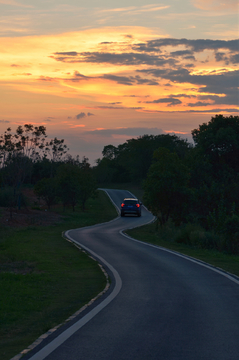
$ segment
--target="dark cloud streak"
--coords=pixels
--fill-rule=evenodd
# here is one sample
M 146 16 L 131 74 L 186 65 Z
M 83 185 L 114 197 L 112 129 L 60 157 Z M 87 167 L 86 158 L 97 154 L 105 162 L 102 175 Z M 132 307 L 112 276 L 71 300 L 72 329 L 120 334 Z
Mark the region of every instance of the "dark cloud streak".
M 76 119 L 82 119 L 86 117 L 94 116 L 95 115 L 89 112 L 87 114 L 83 112 L 80 113 L 75 116 Z
M 142 53 L 131 52 L 127 53 L 123 53 L 117 54 L 119 53 L 103 52 L 88 52 L 76 53 L 76 55 L 69 55 L 69 53 L 58 53 L 56 52 L 52 58 L 58 61 L 68 63 L 83 63 L 81 62 L 90 63 L 102 63 L 100 64 L 107 63 L 117 65 L 126 65 L 130 66 L 141 65 L 149 65 L 162 66 L 166 65 L 175 66 L 178 60 L 171 58 L 164 57 L 164 56 L 160 57 L 157 55 L 150 55 Z
M 148 41 L 142 48 L 142 44 L 135 45 L 135 49 L 144 49 L 144 51 L 151 52 L 158 51 L 162 51 L 161 48 L 167 46 L 172 46 L 174 47 L 182 45 L 192 49 L 192 51 L 199 52 L 206 50 L 212 50 L 225 49 L 237 52 L 238 50 L 238 39 L 232 40 L 221 40 L 199 39 L 193 40 L 189 39 L 184 39 L 166 38 L 160 39 Z
M 151 101 L 147 101 L 146 103 L 152 103 L 156 104 L 161 103 L 168 103 L 167 107 L 168 106 L 178 105 L 182 103 L 181 100 L 177 99 L 173 97 L 169 97 L 171 98 L 163 98 Z
M 235 66 L 239 61 L 238 39 L 232 40 L 189 39 L 159 38 L 161 39 L 151 40 L 144 43 L 133 44 L 104 42 L 99 44 L 101 49 L 103 44 L 106 51 L 79 52 L 75 51 L 55 52 L 51 57 L 57 61 L 68 63 L 81 63 L 104 64 L 123 66 L 132 66 L 136 67 L 132 71 L 130 76 L 127 72 L 120 74 L 109 73 L 98 76 L 86 76 L 76 71 L 71 79 L 65 79 L 65 81 L 80 81 L 84 80 L 89 81 L 93 79 L 101 79 L 111 81 L 125 86 L 147 85 L 158 86 L 163 79 L 169 82 L 164 86 L 169 86 L 175 84 L 190 84 L 197 93 L 198 91 L 197 102 L 192 102 L 187 106 L 207 106 L 211 104 L 223 105 L 224 104 L 237 106 L 238 102 L 237 94 L 238 88 L 238 79 L 239 71 L 223 69 L 199 74 L 191 71 L 195 66 L 196 56 L 206 50 L 211 50 L 216 62 Z M 172 94 L 172 96 L 157 99 L 146 103 L 168 103 L 168 107 L 182 104 L 181 100 L 178 99 L 182 96 Z M 46 81 L 54 81 L 54 79 L 41 77 L 40 79 Z M 200 93 L 209 93 L 205 98 L 200 98 Z M 200 58 L 197 61 L 204 62 L 210 61 Z M 176 51 L 171 51 L 173 46 Z

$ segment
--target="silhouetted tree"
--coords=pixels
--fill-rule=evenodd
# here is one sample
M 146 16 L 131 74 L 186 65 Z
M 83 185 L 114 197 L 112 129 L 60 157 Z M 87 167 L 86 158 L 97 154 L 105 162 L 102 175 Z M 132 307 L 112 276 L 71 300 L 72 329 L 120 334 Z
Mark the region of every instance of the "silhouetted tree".
M 43 178 L 35 185 L 34 190 L 35 193 L 38 197 L 43 199 L 47 205 L 48 207 L 49 210 L 51 206 L 55 204 L 57 199 L 58 191 L 56 180 L 55 178 Z
M 85 209 L 85 205 L 87 200 L 91 197 L 95 195 L 97 186 L 94 178 L 93 173 L 87 158 L 84 157 L 79 166 L 67 163 L 60 166 L 57 173 L 57 179 L 59 192 L 59 196 L 62 202 L 64 207 L 69 204 L 71 205 L 74 212 L 76 204 L 80 202 L 83 212 Z
M 47 142 L 46 139 L 46 128 L 43 126 L 34 126 L 31 124 L 26 124 L 23 126 L 18 126 L 15 133 L 12 133 L 11 128 L 8 128 L 0 138 L 0 165 L 1 181 L 4 186 L 11 186 L 15 199 L 20 209 L 22 196 L 21 191 L 21 186 L 27 178 L 31 182 L 32 172 L 34 168 L 33 165 L 42 161 L 49 155 L 51 163 L 59 161 L 66 152 L 67 147 L 64 144 L 64 140 L 59 140 L 56 138 Z M 53 168 L 51 164 L 51 177 L 53 174 Z
M 168 149 L 160 148 L 154 152 L 154 161 L 149 170 L 147 178 L 144 183 L 144 202 L 152 212 L 158 219 L 162 225 L 166 223 L 170 216 L 176 224 L 179 224 L 183 219 L 188 210 L 189 198 L 190 193 L 188 186 L 190 175 L 189 169 L 182 163 L 177 154 L 171 153 Z
M 157 136 L 151 135 L 145 135 L 127 140 L 125 143 L 121 144 L 117 147 L 110 145 L 105 146 L 102 152 L 103 156 L 103 159 L 96 162 L 98 163 L 96 172 L 100 177 L 102 179 L 107 176 L 108 181 L 117 182 L 129 182 L 131 181 L 140 183 L 144 179 L 146 178 L 148 170 L 153 160 L 153 154 L 156 149 L 163 146 L 173 152 L 177 153 L 180 159 L 183 159 L 192 147 L 187 141 L 181 139 L 175 135 L 162 134 Z

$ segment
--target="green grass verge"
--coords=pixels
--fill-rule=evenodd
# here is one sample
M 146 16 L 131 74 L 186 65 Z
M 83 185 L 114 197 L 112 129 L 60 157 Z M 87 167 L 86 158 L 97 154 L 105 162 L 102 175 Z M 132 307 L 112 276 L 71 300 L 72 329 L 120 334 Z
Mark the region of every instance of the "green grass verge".
M 115 210 L 109 199 L 103 192 L 99 192 L 99 197 L 88 202 L 87 210 L 84 214 L 79 210 L 73 213 L 69 210 L 61 214 L 65 216 L 60 224 L 46 227 L 31 227 L 15 230 L 0 229 L 1 234 L 0 249 L 0 360 L 8 360 L 35 341 L 39 336 L 55 326 L 61 323 L 87 303 L 106 287 L 106 278 L 96 262 L 80 251 L 73 245 L 62 238 L 62 232 L 66 230 L 108 221 L 117 215 Z
M 152 223 L 135 229 L 129 230 L 126 233 L 136 239 L 173 250 L 195 258 L 206 262 L 214 266 L 236 275 L 239 276 L 239 256 L 224 253 L 214 250 L 200 249 L 195 246 L 191 246 L 175 242 L 171 239 L 174 239 L 176 234 L 175 232 L 175 228 L 170 228 L 165 231 L 156 230 L 156 224 Z M 112 188 L 129 190 L 130 191 L 141 200 L 143 199 L 143 190 L 141 185 L 137 185 L 130 183 L 121 183 L 117 184 L 105 184 L 104 187 Z
M 236 275 L 239 276 L 239 256 L 222 253 L 218 251 L 214 250 L 201 249 L 191 246 L 175 242 L 171 240 L 170 233 L 168 231 L 168 236 L 164 236 L 167 234 L 160 234 L 160 230 L 156 230 L 156 225 L 157 224 L 153 223 L 134 229 L 126 231 L 128 235 L 136 239 L 156 245 L 185 254 L 208 263 L 214 266 Z M 167 240 L 164 239 L 167 238 Z
M 79 210 L 73 213 L 69 210 L 61 214 L 65 217 L 60 224 L 47 227 L 30 227 L 19 230 L 13 230 L 0 228 L 0 323 L 0 360 L 8 360 L 28 346 L 43 333 L 61 323 L 105 288 L 106 280 L 97 263 L 81 252 L 70 243 L 63 239 L 61 235 L 63 231 L 108 221 L 117 215 L 115 210 L 108 198 L 103 192 L 99 192 L 99 197 L 88 202 L 87 210 L 84 214 Z M 225 254 L 210 250 L 198 249 L 171 241 L 165 240 L 155 228 L 155 224 L 150 224 L 142 227 L 127 231 L 129 235 L 137 239 L 171 249 L 199 259 L 239 276 L 239 257 Z M 141 189 L 130 185 L 120 187 L 129 190 L 141 199 L 142 195 Z

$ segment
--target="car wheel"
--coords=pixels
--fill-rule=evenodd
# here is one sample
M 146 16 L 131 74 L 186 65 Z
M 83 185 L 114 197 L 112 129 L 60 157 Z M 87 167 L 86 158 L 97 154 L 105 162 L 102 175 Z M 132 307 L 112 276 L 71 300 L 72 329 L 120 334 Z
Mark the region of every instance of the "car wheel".
M 121 213 L 121 217 L 124 217 L 124 215 L 125 214 Z

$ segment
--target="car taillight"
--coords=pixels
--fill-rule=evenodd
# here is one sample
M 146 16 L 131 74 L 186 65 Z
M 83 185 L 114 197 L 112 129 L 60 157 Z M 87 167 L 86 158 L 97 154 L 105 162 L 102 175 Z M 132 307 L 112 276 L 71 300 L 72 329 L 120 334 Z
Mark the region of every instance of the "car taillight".
M 136 208 L 137 206 L 139 209 L 140 205 L 141 204 L 136 204 Z
M 126 205 L 123 203 L 122 202 L 121 207 L 124 207 Z

